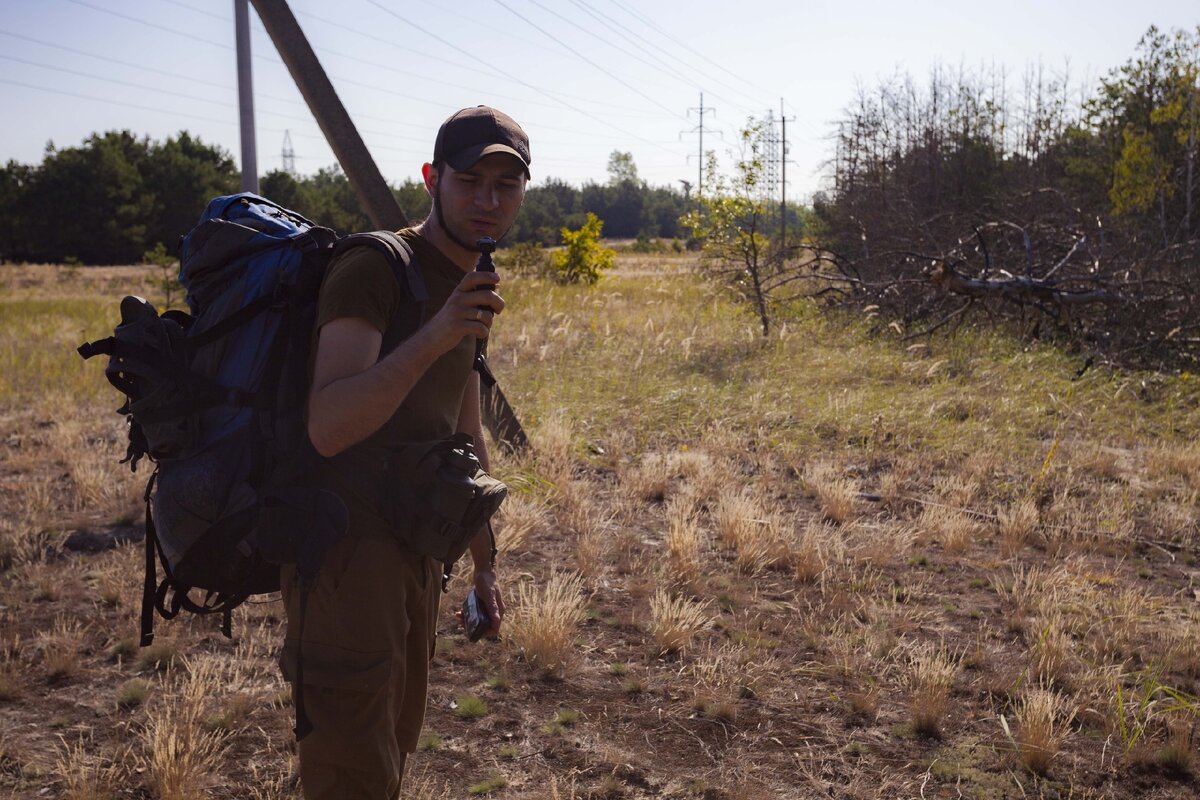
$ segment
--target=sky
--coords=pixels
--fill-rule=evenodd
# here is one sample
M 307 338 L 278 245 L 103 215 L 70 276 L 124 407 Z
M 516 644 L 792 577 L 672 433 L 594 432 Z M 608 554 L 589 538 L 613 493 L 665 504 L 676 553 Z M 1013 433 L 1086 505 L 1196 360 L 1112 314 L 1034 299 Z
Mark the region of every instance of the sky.
M 787 142 L 787 198 L 803 203 L 826 183 L 824 164 L 832 154 L 831 134 L 858 89 L 906 72 L 921 82 L 933 67 L 1004 69 L 1015 93 L 1021 73 L 1034 64 L 1084 87 L 1132 57 L 1138 40 L 1149 26 L 1193 29 L 1200 23 L 1197 0 L 1012 0 L 1000 4 L 953 0 L 806 2 L 802 0 L 367 0 L 291 0 L 290 6 L 387 180 L 418 180 L 439 124 L 458 108 L 484 103 L 515 117 L 530 135 L 534 184 L 552 177 L 576 184 L 605 181 L 611 152 L 631 152 L 641 178 L 656 186 L 698 180 L 702 104 L 704 146 L 728 164 L 746 120 L 770 117 Z M 57 147 L 77 146 L 93 132 L 126 129 L 159 141 L 184 129 L 240 159 L 233 0 L 0 0 L 0 160 L 39 164 L 50 141 Z M 310 174 L 336 161 L 251 7 L 253 78 L 259 174 L 281 167 L 285 135 L 290 139 L 298 173 Z

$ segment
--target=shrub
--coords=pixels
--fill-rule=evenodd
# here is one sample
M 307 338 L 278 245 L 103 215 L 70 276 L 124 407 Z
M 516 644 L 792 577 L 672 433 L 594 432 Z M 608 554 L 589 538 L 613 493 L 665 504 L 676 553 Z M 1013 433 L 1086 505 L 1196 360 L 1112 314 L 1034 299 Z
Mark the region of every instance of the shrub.
M 596 284 L 607 270 L 611 270 L 615 263 L 615 251 L 600 246 L 600 234 L 604 223 L 593 213 L 589 212 L 585 224 L 577 231 L 572 231 L 564 227 L 561 232 L 565 249 L 551 254 L 551 264 L 559 280 L 565 283 L 583 283 L 590 286 Z
M 548 265 L 547 252 L 538 244 L 531 242 L 520 242 L 496 253 L 496 261 L 499 266 L 511 271 L 516 275 L 539 276 L 544 274 Z

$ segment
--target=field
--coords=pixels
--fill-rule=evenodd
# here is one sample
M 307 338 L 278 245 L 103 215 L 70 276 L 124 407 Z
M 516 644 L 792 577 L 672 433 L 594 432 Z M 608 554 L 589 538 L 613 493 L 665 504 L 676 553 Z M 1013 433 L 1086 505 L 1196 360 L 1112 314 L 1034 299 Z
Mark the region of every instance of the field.
M 495 472 L 514 489 L 498 529 L 509 614 L 501 643 L 470 644 L 451 616 L 465 591 L 460 577 L 445 598 L 423 741 L 410 763 L 404 797 L 593 798 L 1195 798 L 1200 678 L 1200 378 L 1083 368 L 1084 357 L 986 330 L 900 343 L 880 319 L 832 317 L 809 305 L 793 308 L 764 342 L 754 319 L 687 271 L 682 257 L 629 257 L 594 290 L 513 277 L 492 342 L 493 366 L 534 442 L 530 454 L 497 454 Z M 141 494 L 147 474 L 118 465 L 125 448 L 119 398 L 103 379 L 103 364 L 81 362 L 72 348 L 110 332 L 123 293 L 163 299 L 157 271 L 141 268 L 0 267 L 0 794 L 17 798 L 296 798 L 290 697 L 274 662 L 282 638 L 281 604 L 267 596 L 237 611 L 232 642 L 209 620 L 158 621 L 159 644 L 140 652 L 136 645 L 141 579 Z

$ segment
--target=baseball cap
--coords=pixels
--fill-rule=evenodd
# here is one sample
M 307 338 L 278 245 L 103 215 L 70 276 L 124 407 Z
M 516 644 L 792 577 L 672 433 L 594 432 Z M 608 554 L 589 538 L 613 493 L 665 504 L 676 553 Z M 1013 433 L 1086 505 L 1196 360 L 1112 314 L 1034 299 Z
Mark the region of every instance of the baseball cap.
M 528 167 L 531 161 L 528 137 L 521 127 L 510 117 L 502 112 L 484 105 L 461 110 L 450 116 L 439 129 L 435 142 L 433 164 L 447 163 L 456 170 L 467 170 L 485 156 L 495 153 L 506 153 L 518 157 L 525 166 L 525 174 L 529 177 Z

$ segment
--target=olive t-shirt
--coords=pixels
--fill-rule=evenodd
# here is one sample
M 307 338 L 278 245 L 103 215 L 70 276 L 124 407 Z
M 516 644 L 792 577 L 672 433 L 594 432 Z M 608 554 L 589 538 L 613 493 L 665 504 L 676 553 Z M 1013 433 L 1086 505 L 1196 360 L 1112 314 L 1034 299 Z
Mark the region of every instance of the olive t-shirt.
M 337 492 L 349 508 L 351 532 L 363 532 L 384 523 L 378 512 L 381 477 L 369 468 L 374 455 L 400 443 L 440 439 L 452 435 L 456 429 L 467 380 L 471 373 L 475 346 L 474 337 L 464 337 L 455 347 L 438 358 L 420 378 L 391 418 L 376 433 L 328 462 L 332 468 L 323 471 L 323 484 Z M 348 251 L 329 265 L 320 291 L 316 329 L 337 318 L 362 318 L 382 333 L 394 324 L 405 324 L 404 315 L 415 313 L 416 306 L 407 298 L 386 258 L 373 248 L 359 247 Z M 465 273 L 412 228 L 397 232 L 411 246 L 428 294 L 422 324 L 428 322 L 444 304 Z

